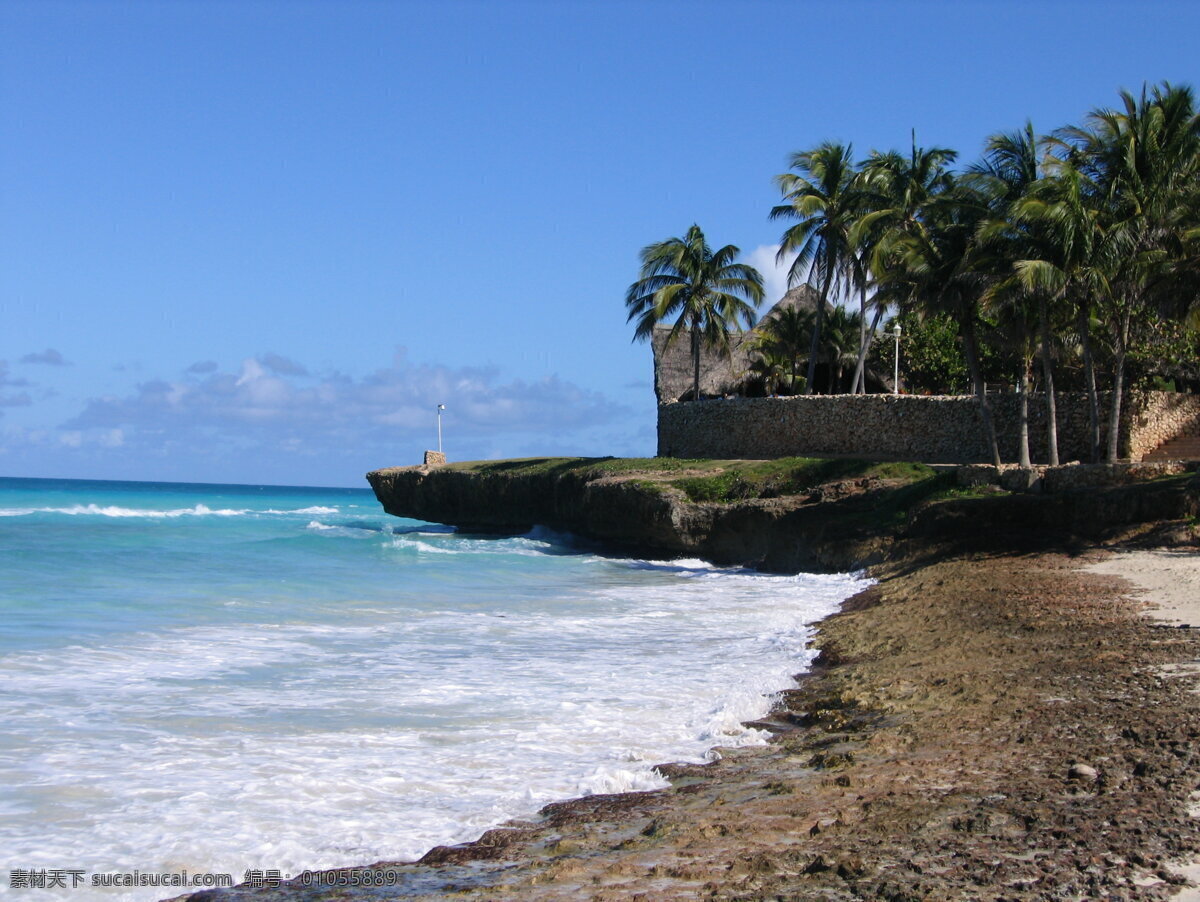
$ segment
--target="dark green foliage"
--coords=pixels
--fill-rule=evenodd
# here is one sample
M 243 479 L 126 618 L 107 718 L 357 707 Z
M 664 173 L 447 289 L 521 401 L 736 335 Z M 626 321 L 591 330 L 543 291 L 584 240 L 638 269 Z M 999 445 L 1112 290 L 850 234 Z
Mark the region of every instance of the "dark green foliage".
M 873 346 L 870 359 L 873 366 L 881 372 L 891 373 L 894 365 L 895 342 L 890 333 L 892 323 L 898 321 L 902 329 L 900 348 L 902 385 L 907 393 L 924 394 L 966 394 L 970 392 L 970 380 L 962 350 L 957 324 L 946 314 L 921 315 L 915 311 L 907 311 L 888 323 L 882 335 Z M 1001 347 L 998 341 L 989 341 L 982 344 L 980 350 L 980 366 L 985 382 L 994 387 L 1013 383 L 1018 365 L 1012 353 Z M 983 335 L 991 335 L 992 327 L 985 319 L 978 324 Z

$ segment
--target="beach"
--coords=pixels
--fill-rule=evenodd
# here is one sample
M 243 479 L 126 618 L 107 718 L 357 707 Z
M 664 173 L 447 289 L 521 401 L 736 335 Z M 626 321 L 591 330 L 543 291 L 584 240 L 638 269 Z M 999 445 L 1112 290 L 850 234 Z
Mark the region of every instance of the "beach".
M 1116 575 L 1128 581 L 1136 597 L 1145 604 L 1144 615 L 1152 619 L 1174 625 L 1200 626 L 1200 549 L 1151 549 L 1120 552 L 1086 568 L 1091 573 Z M 1200 659 L 1164 665 L 1160 672 L 1167 677 L 1193 677 L 1200 673 Z M 1188 878 L 1192 884 L 1200 884 L 1200 859 L 1190 858 L 1173 863 L 1172 871 Z M 1198 902 L 1200 898 L 1200 885 L 1191 885 L 1182 889 L 1174 898 L 1179 902 Z M 1190 811 L 1194 817 L 1200 817 L 1200 807 L 1194 799 Z
M 968 554 L 924 564 L 899 561 L 819 626 L 817 667 L 782 696 L 769 724 L 777 733 L 766 747 L 728 750 L 716 764 L 663 767 L 673 785 L 660 791 L 593 796 L 548 806 L 539 819 L 489 831 L 474 844 L 434 849 L 417 864 L 328 872 L 308 878 L 313 886 L 234 890 L 203 898 L 314 898 L 340 883 L 339 898 L 367 897 L 351 884 L 371 873 L 407 898 L 524 899 L 1138 899 L 1168 898 L 1184 886 L 1183 867 L 1200 853 L 1200 825 L 1189 814 L 1189 797 L 1196 784 L 1200 712 L 1187 665 L 1200 658 L 1200 635 L 1148 618 L 1123 575 L 1166 555 L 1181 568 L 1176 587 L 1195 577 L 1195 552 L 1139 552 L 1133 556 L 1094 550 L 1080 553 Z
M 1114 554 L 1103 561 L 1087 566 L 1087 572 L 1120 576 L 1129 581 L 1137 597 L 1147 603 L 1146 615 L 1154 619 L 1177 625 L 1200 626 L 1200 552 L 1195 549 L 1160 548 L 1147 550 L 1129 550 Z

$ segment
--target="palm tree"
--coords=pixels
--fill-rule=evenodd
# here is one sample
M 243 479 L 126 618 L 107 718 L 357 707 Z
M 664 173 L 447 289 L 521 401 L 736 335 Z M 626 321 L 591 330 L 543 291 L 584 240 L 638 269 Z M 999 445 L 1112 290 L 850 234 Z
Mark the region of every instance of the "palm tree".
M 856 349 L 862 318 L 861 313 L 848 311 L 843 305 L 836 305 L 830 309 L 822 340 L 823 357 L 827 360 L 829 367 L 829 394 L 837 394 L 841 386 L 843 370 L 857 359 Z
M 862 212 L 851 233 L 851 241 L 857 247 L 865 271 L 876 274 L 884 272 L 888 265 L 882 257 L 888 253 L 890 232 L 899 235 L 916 231 L 921 227 L 919 211 L 929 198 L 946 187 L 949 177 L 947 166 L 957 158 L 956 152 L 947 148 L 918 148 L 913 131 L 909 158 L 895 151 L 885 153 L 873 152 L 861 168 L 860 187 Z M 886 283 L 876 282 L 875 311 L 869 330 L 866 326 L 866 279 L 860 289 L 860 326 L 862 333 L 851 392 L 865 392 L 865 361 L 873 338 L 890 300 L 885 289 Z
M 762 380 L 765 394 L 769 396 L 776 394 L 780 382 L 787 377 L 788 366 L 789 360 L 784 356 L 768 346 L 760 346 L 756 349 L 756 355 L 749 368 L 749 372 Z M 794 366 L 792 376 L 794 380 Z
M 727 245 L 715 251 L 710 248 L 701 229 L 693 223 L 683 238 L 674 237 L 646 246 L 641 252 L 640 278 L 626 292 L 627 321 L 636 321 L 634 340 L 648 340 L 657 324 L 676 316 L 667 341 L 668 346 L 685 330 L 690 334 L 693 365 L 693 400 L 700 400 L 700 362 L 702 345 L 706 344 L 728 352 L 728 329 L 753 325 L 756 309 L 763 299 L 762 277 L 754 267 L 734 262 L 740 252 L 739 247 Z
M 789 393 L 796 394 L 798 361 L 803 357 L 811 338 L 815 320 L 815 312 L 797 307 L 785 307 L 772 312 L 760 325 L 759 347 L 785 359 L 790 369 Z
M 1082 172 L 1067 160 L 1052 160 L 1053 172 L 1038 182 L 1026 196 L 1013 205 L 1012 214 L 1014 221 L 1036 225 L 1040 239 L 1030 249 L 1029 255 L 1015 262 L 1017 276 L 1028 290 L 1051 297 L 1057 307 L 1068 301 L 1072 307 L 1083 359 L 1085 386 L 1088 394 L 1089 440 L 1092 462 L 1098 461 L 1100 452 L 1099 407 L 1090 332 L 1092 297 L 1102 297 L 1107 291 L 1111 247 L 1102 224 L 1098 207 L 1089 201 L 1089 186 Z
M 1200 123 L 1191 89 L 1163 83 L 1149 91 L 1144 87 L 1139 98 L 1121 91 L 1121 110 L 1101 109 L 1089 113 L 1084 126 L 1060 130 L 1057 142 L 1096 188 L 1096 198 L 1112 250 L 1109 292 L 1099 299 L 1110 333 L 1113 350 L 1112 400 L 1109 412 L 1106 458 L 1111 463 L 1117 459 L 1126 362 L 1134 320 L 1146 316 L 1181 250 L 1188 222 L 1195 215 L 1186 202 L 1200 170 Z
M 789 287 L 798 284 L 807 276 L 820 284 L 820 293 L 809 349 L 806 392 L 812 391 L 827 303 L 843 285 L 859 285 L 864 277 L 850 234 L 861 205 L 850 145 L 826 142 L 812 150 L 795 153 L 790 157 L 789 168 L 797 170 L 775 177 L 784 201 L 771 209 L 770 219 L 795 218 L 800 221 L 783 232 L 777 261 L 793 253 L 797 254 L 789 273 Z
M 883 276 L 890 291 L 904 298 L 905 303 L 929 313 L 949 315 L 957 324 L 970 379 L 978 400 L 986 439 L 993 464 L 999 467 L 1000 457 L 994 422 L 981 372 L 978 330 L 980 304 L 993 276 L 979 266 L 978 227 L 988 213 L 987 198 L 968 184 L 949 183 L 945 189 L 927 200 L 920 212 L 921 228 L 907 233 L 893 232 L 889 238 L 887 251 L 888 267 Z
M 988 138 L 983 161 L 972 166 L 967 176 L 988 198 L 992 207 L 991 217 L 981 225 L 980 238 L 992 253 L 998 255 L 999 269 L 1012 271 L 1009 278 L 1000 278 L 988 296 L 989 301 L 1011 307 L 1017 306 L 1036 307 L 1047 409 L 1047 443 L 1049 464 L 1056 467 L 1059 463 L 1056 406 L 1051 350 L 1049 292 L 1035 280 L 1021 277 L 1023 261 L 1054 252 L 1033 220 L 1017 215 L 1016 208 L 1037 187 L 1042 175 L 1038 152 L 1038 144 L 1031 122 L 1020 132 L 997 134 Z M 1011 308 L 1005 322 L 1015 329 L 1010 341 L 1022 356 L 1021 439 L 1021 463 L 1029 467 L 1027 427 L 1027 394 L 1029 383 L 1028 335 L 1023 334 L 1030 317 Z
M 1010 277 L 1000 279 L 985 291 L 984 302 L 992 311 L 999 343 L 1016 356 L 1018 363 L 1018 465 L 1025 470 L 1031 467 L 1029 432 L 1029 398 L 1032 380 L 1032 362 L 1037 351 L 1035 306 L 1029 303 L 1029 298 L 1018 279 Z

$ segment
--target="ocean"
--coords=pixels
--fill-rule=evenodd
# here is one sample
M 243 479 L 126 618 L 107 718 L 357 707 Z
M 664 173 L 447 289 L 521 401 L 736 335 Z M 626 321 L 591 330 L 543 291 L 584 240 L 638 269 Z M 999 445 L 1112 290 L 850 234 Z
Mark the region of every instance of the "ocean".
M 434 845 L 466 841 L 508 818 L 532 815 L 547 802 L 583 794 L 661 788 L 658 762 L 711 760 L 714 748 L 763 743 L 765 734 L 741 725 L 767 712 L 773 695 L 811 663 L 810 625 L 866 584 L 858 575 L 767 575 L 690 560 L 654 561 L 609 556 L 571 538 L 539 530 L 520 537 L 479 536 L 385 515 L 369 490 L 16 479 L 0 479 L 0 871 L 0 893 L 23 899 L 155 900 L 189 891 L 146 884 L 148 875 L 227 874 L 240 883 L 248 870 L 290 876 L 303 870 L 418 857 Z M 66 888 L 24 889 L 48 881 Z

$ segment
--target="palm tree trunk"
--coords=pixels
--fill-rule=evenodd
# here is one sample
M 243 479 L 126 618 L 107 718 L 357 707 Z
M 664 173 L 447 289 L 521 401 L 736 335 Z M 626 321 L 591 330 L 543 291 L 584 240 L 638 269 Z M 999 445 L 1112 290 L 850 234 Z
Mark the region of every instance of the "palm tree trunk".
M 1087 298 L 1082 298 L 1077 311 L 1077 321 L 1082 347 L 1086 388 L 1088 396 L 1090 460 L 1093 464 L 1100 461 L 1100 450 L 1099 403 L 1094 360 L 1091 347 L 1090 334 L 1090 313 Z
M 828 264 L 817 309 L 810 346 L 810 351 L 807 372 L 805 394 L 812 394 L 815 381 L 815 375 L 826 304 L 833 277 L 833 266 Z
M 986 439 L 994 466 L 999 467 L 1001 463 L 994 421 L 982 378 L 979 362 L 978 347 L 973 323 L 964 320 L 960 325 L 964 346 L 964 350 L 970 378 L 975 389 L 978 401 Z
M 865 385 L 865 359 L 868 354 L 875 334 L 884 311 L 883 306 L 876 308 L 866 342 L 860 349 L 854 377 L 854 393 L 866 394 Z
M 859 393 L 859 381 L 862 374 L 862 363 L 865 359 L 868 339 L 866 321 L 866 288 L 865 281 L 860 287 L 860 340 L 858 358 L 850 393 L 855 394 Z
M 1029 378 L 1030 362 L 1029 358 L 1024 358 L 1022 362 L 1022 367 L 1019 379 L 1019 465 L 1022 469 L 1029 469 L 1031 465 L 1029 446 L 1029 407 L 1028 400 L 1030 380 Z
M 1114 331 L 1114 374 L 1111 405 L 1109 415 L 1106 462 L 1111 464 L 1118 460 L 1120 418 L 1123 399 L 1123 389 L 1127 342 L 1130 324 L 1130 312 L 1127 306 L 1118 326 Z
M 691 346 L 694 370 L 693 387 L 693 401 L 700 401 L 700 333 L 698 323 L 693 323 L 691 330 Z
M 1039 292 L 1039 314 L 1041 333 L 1041 351 L 1045 384 L 1047 411 L 1047 430 L 1048 462 L 1050 466 L 1059 466 L 1059 460 L 1056 415 L 1056 400 L 1050 351 L 1050 340 L 1048 306 L 1045 296 Z

